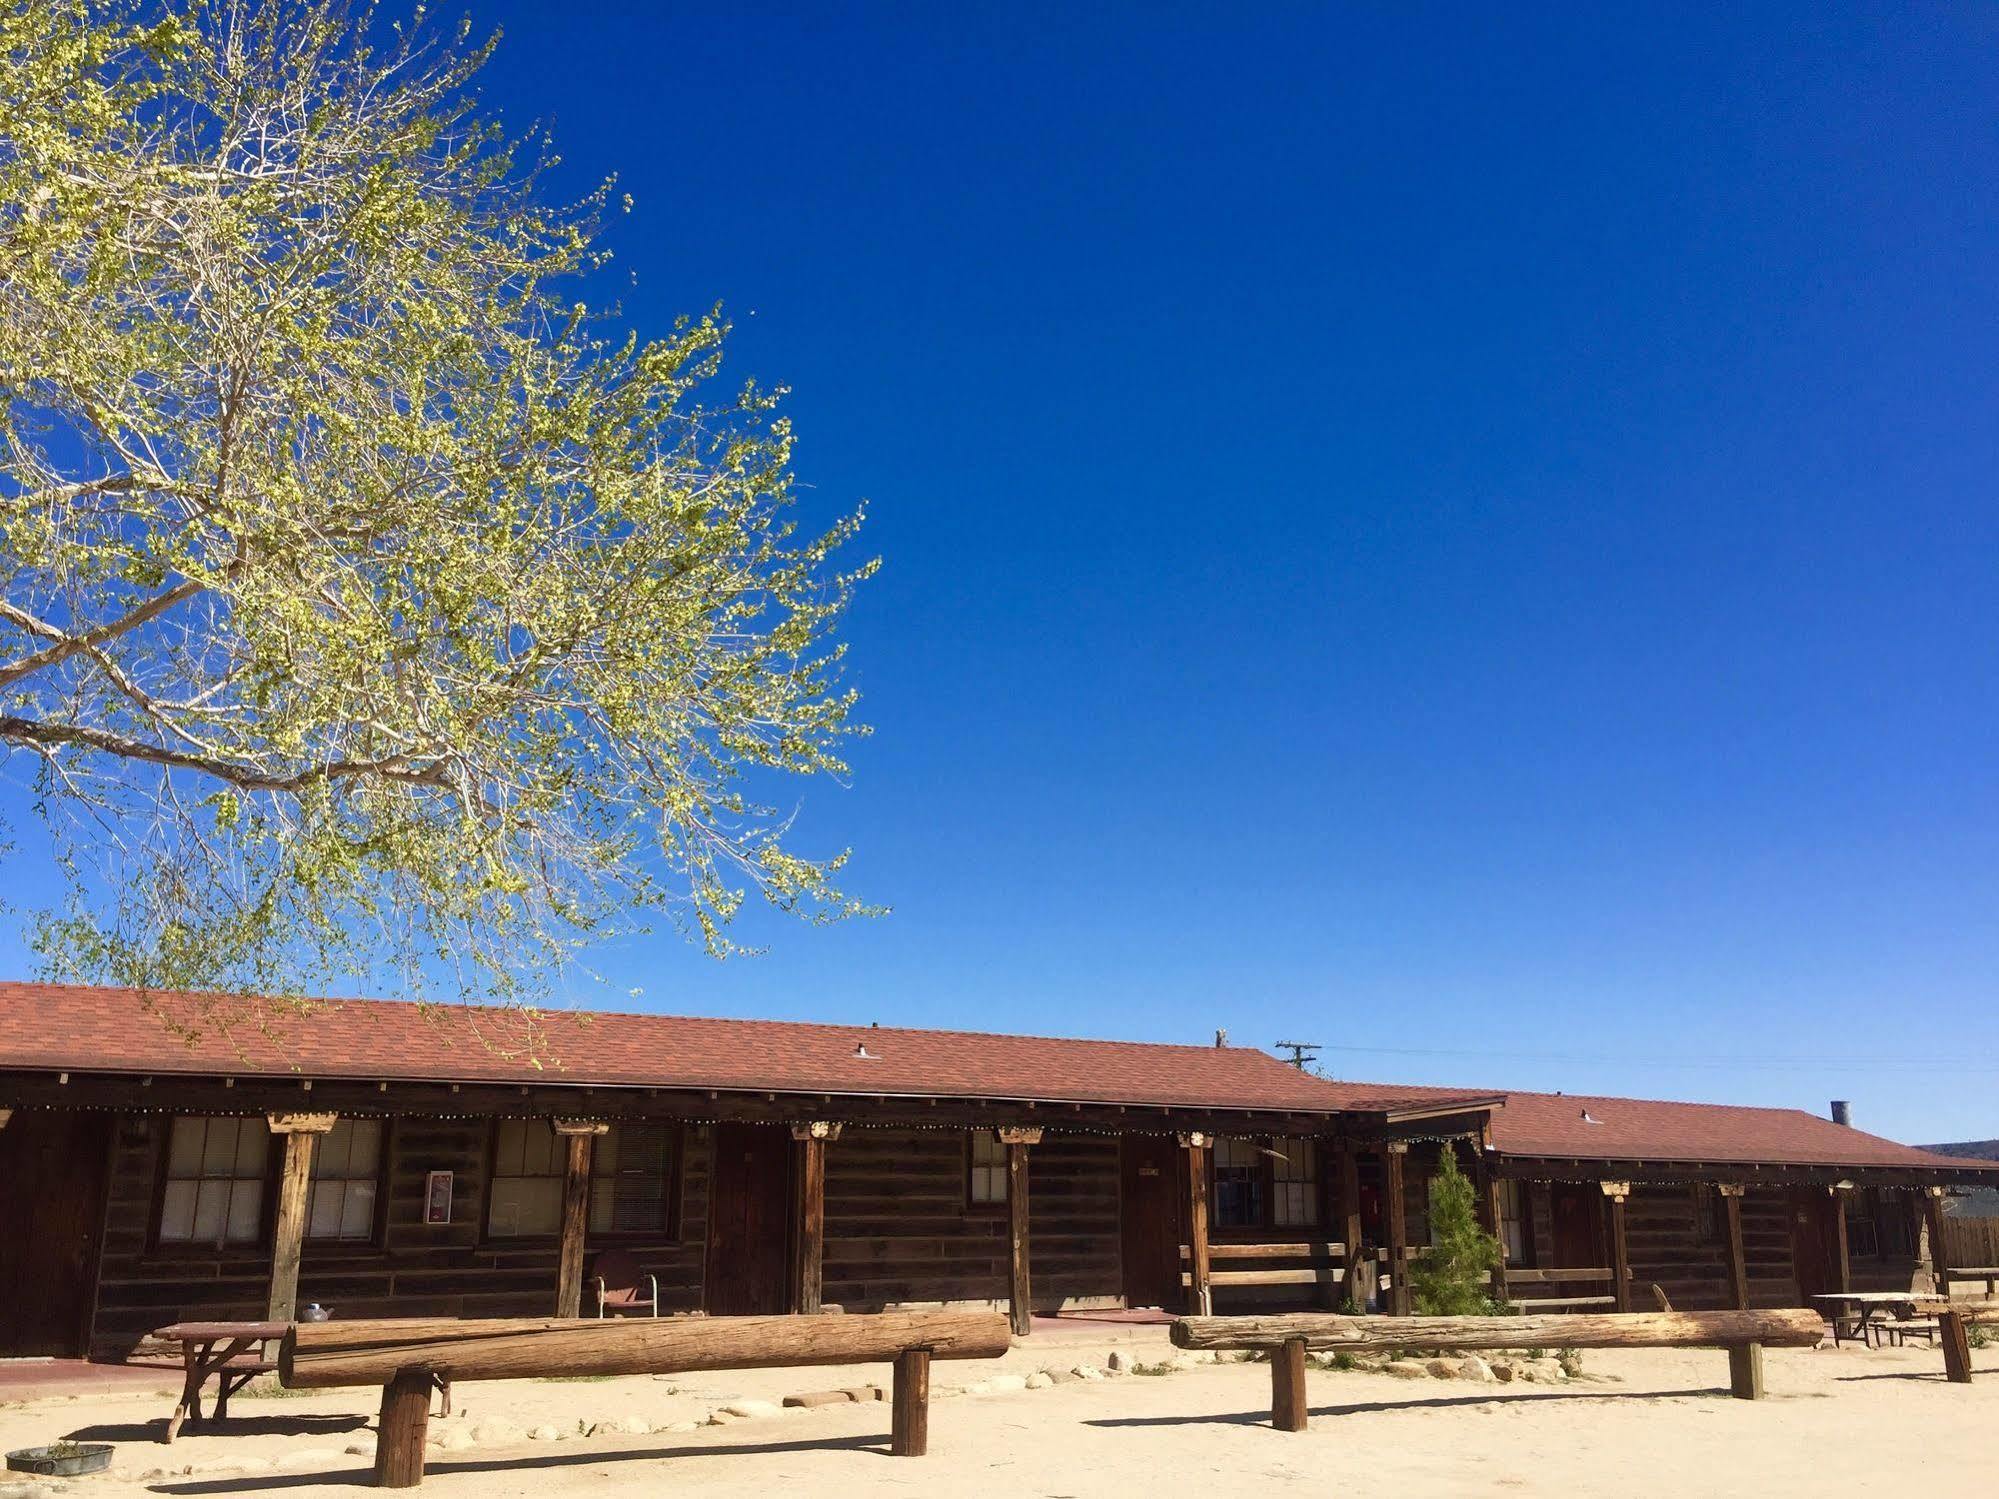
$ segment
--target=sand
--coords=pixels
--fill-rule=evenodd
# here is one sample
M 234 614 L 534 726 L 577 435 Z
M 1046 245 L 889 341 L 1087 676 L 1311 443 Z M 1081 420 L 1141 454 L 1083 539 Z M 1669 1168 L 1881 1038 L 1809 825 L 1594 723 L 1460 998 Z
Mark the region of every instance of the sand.
M 1774 1350 L 1765 1357 L 1769 1399 L 1751 1404 L 1726 1397 L 1724 1355 L 1694 1351 L 1589 1352 L 1577 1382 L 1494 1385 L 1353 1370 L 1310 1373 L 1311 1430 L 1291 1435 L 1270 1429 L 1268 1366 L 1228 1363 L 1019 1389 L 1019 1379 L 1042 1368 L 1102 1367 L 1111 1355 L 1147 1365 L 1172 1356 L 1161 1328 L 1038 1335 L 997 1362 L 937 1365 L 928 1458 L 887 1456 L 888 1405 L 851 1403 L 778 1412 L 784 1394 L 887 1381 L 886 1369 L 765 1370 L 695 1376 L 460 1384 L 457 1415 L 431 1424 L 436 1445 L 423 1491 L 438 1498 L 694 1495 L 721 1499 L 858 1494 L 1093 1496 L 1240 1495 L 1330 1490 L 1405 1495 L 1523 1494 L 1992 1495 L 1999 1486 L 1999 1348 L 1975 1352 L 1976 1384 L 1947 1385 L 1934 1350 Z M 291 1499 L 351 1493 L 368 1479 L 366 1458 L 343 1450 L 372 1444 L 373 1391 L 237 1399 L 228 1430 L 157 1443 L 170 1395 L 107 1393 L 0 1408 L 0 1450 L 67 1436 L 118 1443 L 113 1475 L 62 1482 L 13 1478 L 20 1492 L 103 1496 L 265 1494 Z M 691 1425 L 734 1403 L 753 1413 L 718 1425 Z

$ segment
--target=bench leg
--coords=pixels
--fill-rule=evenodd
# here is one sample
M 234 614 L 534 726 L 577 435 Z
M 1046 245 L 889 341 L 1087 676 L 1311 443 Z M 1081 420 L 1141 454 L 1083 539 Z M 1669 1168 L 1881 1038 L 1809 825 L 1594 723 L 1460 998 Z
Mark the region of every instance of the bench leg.
M 191 1419 L 197 1424 L 201 1422 L 200 1387 L 205 1375 L 197 1354 L 190 1350 L 184 1354 L 185 1371 L 183 1391 L 169 1420 L 163 1441 L 170 1444 L 175 1440 L 184 1423 Z
M 927 1451 L 927 1424 L 931 1351 L 927 1349 L 910 1349 L 899 1354 L 895 1362 L 893 1378 L 891 1454 L 898 1456 L 924 1456 Z
M 1737 1399 L 1754 1400 L 1764 1397 L 1763 1368 L 1763 1350 L 1760 1344 L 1750 1343 L 1728 1348 L 1731 1394 Z
M 1943 1346 L 1943 1354 L 1947 1379 L 1954 1383 L 1972 1383 L 1972 1376 L 1967 1328 L 1962 1312 L 1946 1311 L 1938 1315 L 1939 1339 Z
M 417 1487 L 423 1479 L 430 1400 L 435 1381 L 427 1369 L 401 1370 L 383 1386 L 374 1474 L 376 1487 Z
M 1272 1352 L 1273 1424 L 1277 1430 L 1294 1432 L 1307 1430 L 1308 1408 L 1306 1394 L 1306 1343 L 1301 1337 L 1287 1340 Z

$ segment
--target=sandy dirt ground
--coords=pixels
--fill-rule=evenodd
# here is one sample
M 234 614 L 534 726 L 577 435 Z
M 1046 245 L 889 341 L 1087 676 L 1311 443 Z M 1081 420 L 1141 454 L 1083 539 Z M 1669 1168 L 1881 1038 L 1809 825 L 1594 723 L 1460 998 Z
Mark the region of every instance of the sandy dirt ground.
M 693 1495 L 703 1499 L 765 1499 L 772 1493 L 1066 1496 L 1265 1495 L 1273 1491 L 1465 1495 L 1909 1494 L 1989 1496 L 1999 1491 L 1999 1348 L 1975 1353 L 1976 1384 L 1949 1386 L 1933 1350 L 1774 1350 L 1766 1356 L 1768 1399 L 1755 1404 L 1727 1398 L 1725 1356 L 1703 1351 L 1589 1352 L 1576 1382 L 1490 1385 L 1351 1369 L 1310 1373 L 1311 1430 L 1291 1435 L 1270 1429 L 1267 1365 L 1214 1364 L 1018 1388 L 1036 1370 L 1103 1369 L 1112 1354 L 1150 1368 L 1173 1356 L 1160 1327 L 1037 1336 L 999 1361 L 936 1365 L 928 1458 L 887 1456 L 888 1405 L 875 1402 L 778 1411 L 784 1394 L 888 1381 L 885 1368 L 749 1371 L 697 1376 L 460 1384 L 455 1416 L 430 1424 L 434 1444 L 424 1492 L 442 1498 Z M 369 1479 L 374 1391 L 237 1399 L 229 1428 L 159 1444 L 169 1381 L 158 1392 L 102 1394 L 0 1407 L 0 1450 L 67 1436 L 118 1444 L 112 1475 L 64 1481 L 0 1478 L 0 1497 L 268 1494 L 283 1499 L 352 1494 Z M 750 1414 L 717 1417 L 730 1404 Z

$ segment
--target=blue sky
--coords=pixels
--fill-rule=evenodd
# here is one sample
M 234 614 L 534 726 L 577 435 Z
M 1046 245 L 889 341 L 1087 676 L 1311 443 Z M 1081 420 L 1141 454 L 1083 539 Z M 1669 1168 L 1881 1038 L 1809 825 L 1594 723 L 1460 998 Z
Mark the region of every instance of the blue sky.
M 1999 691 L 1999 364 L 1999 17 L 1973 7 L 1472 9 L 626 6 L 473 5 L 507 33 L 485 92 L 510 121 L 550 117 L 577 187 L 615 170 L 637 206 L 614 232 L 628 311 L 644 327 L 721 300 L 737 323 L 731 370 L 790 385 L 811 512 L 871 502 L 866 546 L 886 559 L 848 628 L 869 721 L 851 786 L 801 785 L 802 844 L 856 847 L 852 884 L 894 914 L 830 931 L 755 920 L 766 956 L 719 966 L 667 935 L 601 952 L 585 1004 L 1187 1040 L 1318 1040 L 1338 1075 L 1823 1106 L 1849 1096 L 1861 1125 L 1910 1139 L 1999 1134 Z M 17 900 L 48 888 L 31 836 L 5 873 Z M 9 932 L 0 969 L 28 967 Z

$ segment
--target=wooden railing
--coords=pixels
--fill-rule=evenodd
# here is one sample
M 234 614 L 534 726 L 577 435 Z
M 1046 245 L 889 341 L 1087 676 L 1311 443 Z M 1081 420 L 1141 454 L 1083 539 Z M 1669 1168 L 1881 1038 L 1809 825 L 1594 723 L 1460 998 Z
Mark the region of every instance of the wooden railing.
M 1508 1269 L 1505 1273 L 1509 1301 L 1531 1310 L 1611 1306 L 1617 1304 L 1614 1290 L 1615 1270 L 1607 1267 L 1560 1267 L 1541 1269 Z M 1591 1294 L 1534 1294 L 1535 1289 L 1564 1285 L 1592 1285 L 1601 1284 L 1606 1288 L 1604 1292 Z
M 1211 1267 L 1208 1279 L 1211 1288 L 1291 1286 L 1333 1287 L 1345 1281 L 1345 1245 L 1337 1240 L 1288 1243 L 1246 1243 L 1210 1242 L 1208 1250 Z M 1193 1286 L 1191 1247 L 1180 1245 L 1181 1272 L 1180 1282 L 1183 1287 Z M 1220 1268 L 1230 1264 L 1244 1264 L 1255 1268 Z

